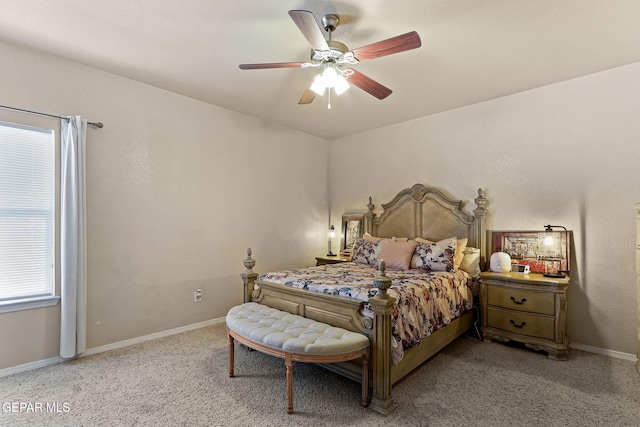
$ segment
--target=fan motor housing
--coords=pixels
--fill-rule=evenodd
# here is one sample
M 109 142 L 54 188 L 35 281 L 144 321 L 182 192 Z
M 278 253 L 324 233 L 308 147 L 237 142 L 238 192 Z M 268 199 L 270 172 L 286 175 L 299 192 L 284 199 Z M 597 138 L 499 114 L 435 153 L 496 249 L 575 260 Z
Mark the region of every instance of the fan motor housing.
M 328 59 L 341 60 L 345 52 L 348 52 L 348 48 L 345 44 L 335 41 L 330 40 L 331 41 L 326 41 L 330 48 L 330 51 L 317 51 L 313 49 L 311 51 L 311 59 L 313 60 L 320 61 L 324 59 Z
M 335 29 L 338 25 L 339 21 L 339 17 L 337 15 L 333 14 L 327 14 L 322 17 L 322 23 L 325 30 L 326 31 L 330 32 L 335 30 Z

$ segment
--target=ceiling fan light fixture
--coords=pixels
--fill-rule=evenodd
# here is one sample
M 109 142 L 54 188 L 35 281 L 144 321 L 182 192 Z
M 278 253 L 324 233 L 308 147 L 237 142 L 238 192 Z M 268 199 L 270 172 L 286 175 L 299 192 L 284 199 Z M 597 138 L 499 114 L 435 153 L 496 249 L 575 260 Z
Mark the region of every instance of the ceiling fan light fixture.
M 338 96 L 343 93 L 350 87 L 347 81 L 342 74 L 342 73 L 337 70 L 335 66 L 327 66 L 322 73 L 316 76 L 311 84 L 310 89 L 321 96 L 324 94 L 326 88 L 333 88 Z
M 333 87 L 337 95 L 341 95 L 343 93 L 350 87 L 346 80 L 342 75 L 338 75 L 336 79 Z
M 317 74 L 314 78 L 310 87 L 311 90 L 317 94 L 323 97 L 326 87 L 322 74 Z
M 332 87 L 338 76 L 338 74 L 336 70 L 333 66 L 327 66 L 324 70 L 322 74 L 322 78 L 324 79 L 327 85 L 327 87 Z

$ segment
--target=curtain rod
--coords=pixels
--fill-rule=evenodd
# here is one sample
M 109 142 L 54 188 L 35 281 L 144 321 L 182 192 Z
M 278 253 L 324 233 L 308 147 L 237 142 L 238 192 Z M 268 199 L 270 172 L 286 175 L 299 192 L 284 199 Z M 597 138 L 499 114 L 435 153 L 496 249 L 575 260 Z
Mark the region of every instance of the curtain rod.
M 0 105 L 0 108 L 8 109 L 33 114 L 55 118 L 69 120 L 67 117 L 60 116 L 51 114 L 28 110 L 10 106 Z M 103 122 L 87 122 L 87 124 L 96 128 L 103 128 Z

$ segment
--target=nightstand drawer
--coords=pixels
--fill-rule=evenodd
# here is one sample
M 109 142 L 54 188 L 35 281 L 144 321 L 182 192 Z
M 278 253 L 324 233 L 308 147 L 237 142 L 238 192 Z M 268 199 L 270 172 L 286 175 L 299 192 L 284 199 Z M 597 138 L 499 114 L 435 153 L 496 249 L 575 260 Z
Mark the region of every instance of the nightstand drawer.
M 487 307 L 487 326 L 510 332 L 534 337 L 538 337 L 551 340 L 555 340 L 554 333 L 554 317 L 543 316 L 518 312 L 491 307 Z
M 531 313 L 536 313 L 550 315 L 555 315 L 555 294 L 548 292 L 539 292 L 522 289 L 506 288 L 494 286 L 488 287 L 487 304 L 493 306 L 501 307 Z

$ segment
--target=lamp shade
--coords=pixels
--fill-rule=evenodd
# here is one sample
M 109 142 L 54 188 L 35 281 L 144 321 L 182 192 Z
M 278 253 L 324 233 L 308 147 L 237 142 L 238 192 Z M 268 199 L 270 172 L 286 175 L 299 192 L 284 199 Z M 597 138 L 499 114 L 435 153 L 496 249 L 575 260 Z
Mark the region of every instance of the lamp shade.
M 559 278 L 569 276 L 570 260 L 569 252 L 570 238 L 569 233 L 566 227 L 559 225 L 545 225 L 545 236 L 543 240 L 544 246 L 557 247 L 557 253 L 552 253 L 553 258 L 557 257 L 557 263 L 558 267 L 557 271 L 548 271 L 542 274 L 548 277 L 555 277 Z M 554 237 L 554 228 L 558 228 L 563 230 L 564 238 L 564 243 L 562 238 Z
M 336 236 L 335 231 L 335 229 L 333 225 L 331 225 L 328 232 L 328 251 L 327 256 L 335 256 L 337 255 L 332 252 L 332 241 L 335 237 Z

